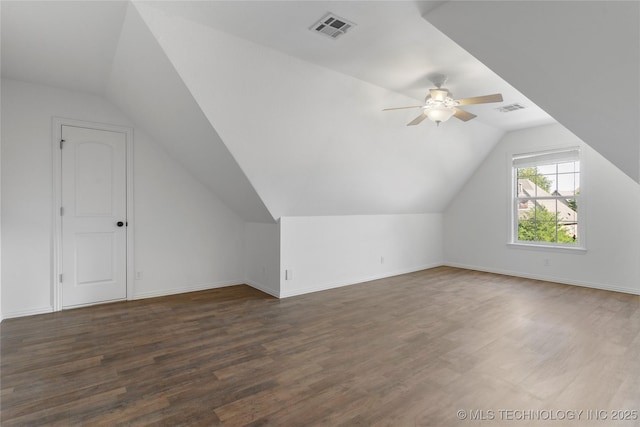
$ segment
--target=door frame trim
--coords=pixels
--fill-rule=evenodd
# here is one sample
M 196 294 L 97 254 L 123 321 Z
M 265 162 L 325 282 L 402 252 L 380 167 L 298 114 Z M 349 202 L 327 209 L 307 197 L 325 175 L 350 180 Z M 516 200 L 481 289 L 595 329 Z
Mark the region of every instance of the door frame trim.
M 133 299 L 135 269 L 134 260 L 134 229 L 135 225 L 134 216 L 133 154 L 134 134 L 132 127 L 93 122 L 57 117 L 52 117 L 52 160 L 53 164 L 52 219 L 52 242 L 51 253 L 52 257 L 51 294 L 50 298 L 53 311 L 62 311 L 62 287 L 59 281 L 59 276 L 62 271 L 62 221 L 60 213 L 62 188 L 62 156 L 60 148 L 62 125 L 106 131 L 116 132 L 125 134 L 126 146 L 126 212 L 128 225 L 126 229 L 126 284 L 127 300 Z

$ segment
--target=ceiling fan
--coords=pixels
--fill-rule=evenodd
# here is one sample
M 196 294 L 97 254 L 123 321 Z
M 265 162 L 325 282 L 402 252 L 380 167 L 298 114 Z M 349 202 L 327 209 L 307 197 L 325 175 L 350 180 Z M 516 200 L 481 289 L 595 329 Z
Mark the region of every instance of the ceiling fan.
M 495 94 L 454 100 L 451 93 L 448 89 L 442 87 L 448 78 L 444 75 L 440 74 L 434 74 L 429 77 L 437 89 L 430 89 L 429 95 L 426 96 L 424 105 L 392 108 L 385 109 L 382 111 L 416 108 L 422 108 L 423 112 L 413 120 L 406 125 L 409 126 L 417 125 L 427 118 L 438 124 L 446 121 L 453 116 L 463 121 L 469 121 L 477 116 L 459 108 L 459 106 L 497 102 L 502 102 L 503 98 L 501 94 Z

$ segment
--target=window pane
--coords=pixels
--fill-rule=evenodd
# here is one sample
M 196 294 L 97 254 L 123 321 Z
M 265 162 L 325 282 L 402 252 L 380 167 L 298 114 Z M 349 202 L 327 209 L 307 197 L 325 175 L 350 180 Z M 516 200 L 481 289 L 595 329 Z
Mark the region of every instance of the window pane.
M 536 219 L 539 221 L 547 221 L 551 220 L 555 221 L 557 208 L 556 207 L 557 203 L 557 199 L 537 199 L 536 202 L 537 209 L 536 210 Z
M 549 164 L 547 165 L 543 165 L 537 166 L 538 173 L 544 175 L 555 174 L 556 172 L 556 165 L 554 164 Z
M 529 168 L 521 169 L 520 173 L 522 178 L 527 178 L 533 180 L 535 180 L 539 173 L 538 169 L 535 167 L 531 167 Z
M 574 244 L 577 243 L 578 229 L 578 211 L 571 209 L 570 213 L 565 215 L 561 218 L 559 218 L 558 225 L 558 241 L 561 243 L 570 243 Z
M 546 207 L 541 204 L 535 207 L 527 209 L 519 210 L 518 233 L 518 240 L 556 243 L 573 244 L 577 244 L 578 226 L 577 212 L 569 208 L 562 203 L 554 200 L 545 200 Z M 557 208 L 552 205 L 557 202 Z
M 574 212 L 569 212 L 570 216 L 567 218 L 572 219 L 576 219 L 578 204 L 576 199 L 574 198 L 568 198 L 559 200 Z
M 574 172 L 569 174 L 559 174 L 557 181 L 558 191 L 559 195 L 567 196 L 576 194 L 577 187 L 578 183 L 578 178 Z
M 576 171 L 575 166 L 576 166 L 576 162 L 569 162 L 565 163 L 561 163 L 557 165 L 558 169 L 558 173 L 572 173 Z
M 554 220 L 543 220 L 536 222 L 536 236 L 535 240 L 542 242 L 557 242 L 556 221 Z
M 545 175 L 540 175 L 537 184 L 539 188 L 544 191 L 539 191 L 539 196 L 545 196 L 554 193 L 557 189 L 557 174 L 547 174 Z
M 530 167 L 526 168 L 518 168 L 517 171 L 518 178 L 531 178 L 537 175 L 537 171 L 535 167 Z
M 518 240 L 527 241 L 535 241 L 535 233 L 536 227 L 535 220 L 531 219 L 521 220 L 518 224 Z
M 532 180 L 526 178 L 518 179 L 518 183 L 516 191 L 517 191 L 516 197 L 534 197 L 538 196 L 537 191 L 537 187 Z
M 546 242 L 556 242 L 557 236 L 556 230 L 557 224 L 556 200 L 537 200 L 536 219 L 537 223 L 536 232 L 536 240 Z
M 535 201 L 534 203 L 533 199 L 528 198 L 521 198 L 517 200 L 517 203 L 518 211 L 527 211 L 534 207 L 535 205 Z

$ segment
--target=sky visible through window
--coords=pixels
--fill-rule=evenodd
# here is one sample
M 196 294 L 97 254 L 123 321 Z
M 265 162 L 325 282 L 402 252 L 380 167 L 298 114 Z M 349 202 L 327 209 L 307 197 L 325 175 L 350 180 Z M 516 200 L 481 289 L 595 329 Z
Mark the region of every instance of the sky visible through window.
M 566 196 L 575 195 L 579 190 L 579 185 L 580 165 L 578 161 L 563 163 L 537 166 L 537 174 L 546 177 L 550 183 L 550 190 L 549 192 L 553 194 L 556 190 L 561 195 Z

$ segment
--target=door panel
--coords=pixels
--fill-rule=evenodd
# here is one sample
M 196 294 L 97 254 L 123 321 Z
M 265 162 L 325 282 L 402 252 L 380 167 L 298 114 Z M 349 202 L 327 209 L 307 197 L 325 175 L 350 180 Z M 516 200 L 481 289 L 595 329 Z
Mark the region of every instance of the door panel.
M 113 147 L 107 144 L 99 142 L 81 142 L 75 147 L 76 153 L 74 161 L 76 173 L 75 180 L 75 210 L 76 216 L 110 216 L 114 214 L 113 207 L 113 175 L 115 169 Z
M 116 255 L 114 251 L 116 247 L 115 242 L 115 233 L 80 233 L 76 234 L 76 281 L 77 286 L 93 285 L 114 281 L 114 266 Z
M 62 151 L 62 299 L 64 308 L 122 299 L 126 299 L 126 225 L 119 227 L 118 222 L 126 223 L 126 135 L 122 133 L 84 128 L 64 125 L 62 129 L 63 146 Z

